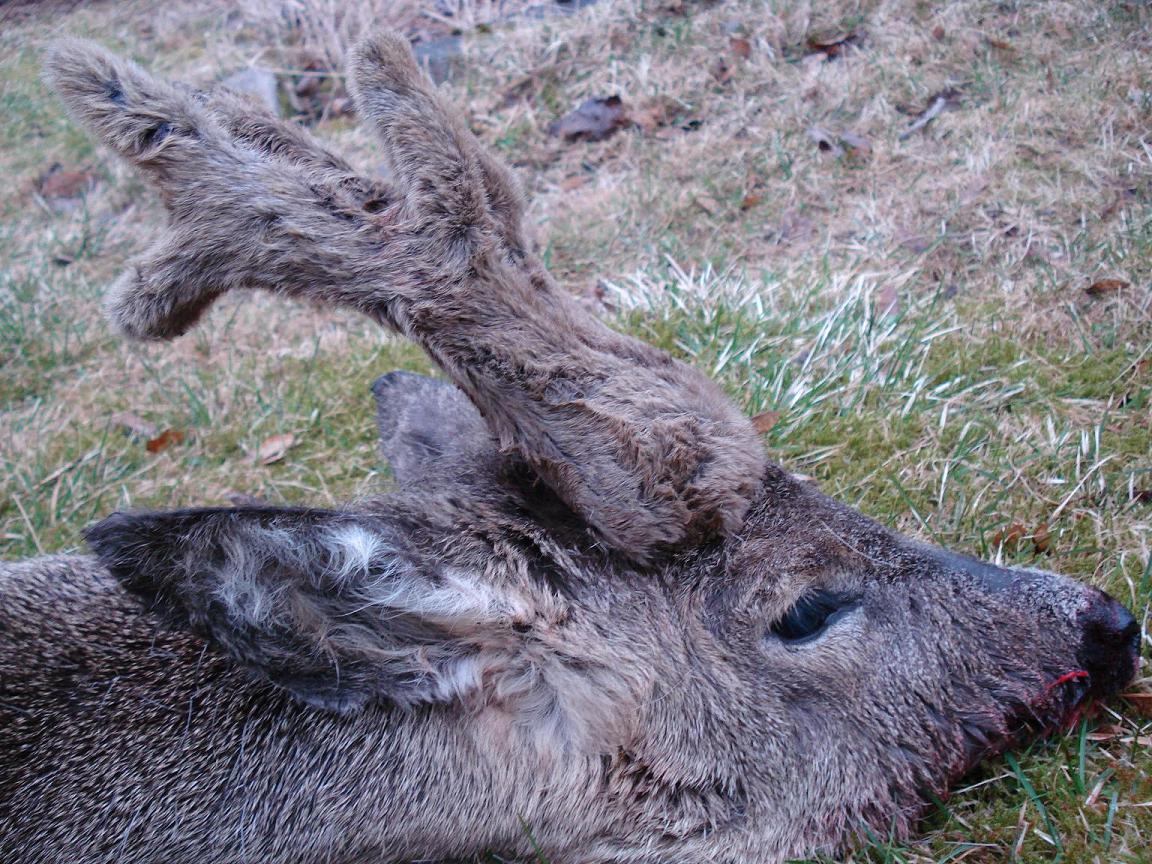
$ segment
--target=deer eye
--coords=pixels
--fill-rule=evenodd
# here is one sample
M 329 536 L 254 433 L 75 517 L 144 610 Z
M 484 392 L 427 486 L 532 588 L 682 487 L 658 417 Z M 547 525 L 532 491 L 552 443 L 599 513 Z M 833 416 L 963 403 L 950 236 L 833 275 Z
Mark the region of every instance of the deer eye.
M 770 632 L 779 639 L 791 644 L 798 644 L 814 640 L 831 625 L 858 606 L 858 598 L 843 593 L 823 590 L 815 590 L 804 595 L 770 628 Z

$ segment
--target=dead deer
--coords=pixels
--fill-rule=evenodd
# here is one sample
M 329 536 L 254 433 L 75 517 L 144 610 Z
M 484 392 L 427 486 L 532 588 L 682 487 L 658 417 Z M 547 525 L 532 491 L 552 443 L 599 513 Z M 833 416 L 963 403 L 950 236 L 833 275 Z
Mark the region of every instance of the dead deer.
M 370 181 L 297 129 L 228 94 L 203 95 L 162 81 L 90 44 L 67 40 L 51 49 L 46 73 L 75 117 L 155 183 L 172 217 L 160 240 L 110 289 L 110 320 L 130 339 L 169 339 L 186 331 L 223 292 L 252 288 L 353 308 L 420 343 L 452 383 L 396 372 L 375 382 L 382 445 L 400 489 L 343 511 L 267 507 L 114 514 L 86 531 L 94 557 L 47 557 L 0 567 L 0 860 L 7 862 L 228 862 L 306 864 L 444 859 L 485 852 L 563 862 L 771 862 L 843 848 L 865 832 L 907 834 L 928 802 L 984 757 L 1068 724 L 1090 700 L 1111 696 L 1131 678 L 1138 659 L 1138 627 L 1129 612 L 1102 592 L 1047 572 L 999 567 L 902 538 L 766 461 L 753 426 L 703 374 L 605 325 L 559 289 L 524 239 L 522 198 L 509 171 L 482 147 L 422 76 L 402 38 L 382 34 L 363 43 L 352 64 L 356 109 L 377 131 L 395 181 Z

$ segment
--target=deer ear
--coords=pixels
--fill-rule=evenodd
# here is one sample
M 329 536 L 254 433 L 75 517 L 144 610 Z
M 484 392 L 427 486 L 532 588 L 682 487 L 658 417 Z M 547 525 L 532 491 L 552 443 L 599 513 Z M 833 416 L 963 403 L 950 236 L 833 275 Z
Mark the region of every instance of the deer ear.
M 371 387 L 376 401 L 381 453 L 388 460 L 396 480 L 401 486 L 412 486 L 438 478 L 456 479 L 463 470 L 470 469 L 496 452 L 496 444 L 478 411 L 466 396 L 453 384 L 405 371 L 394 371 L 379 377 Z
M 206 638 L 244 667 L 313 706 L 346 714 L 377 700 L 406 706 L 463 699 L 479 688 L 483 672 L 505 659 L 491 645 L 505 645 L 515 613 L 512 602 L 475 577 L 449 568 L 434 568 L 414 554 L 393 526 L 361 515 L 306 509 L 248 508 L 188 510 L 148 514 L 116 514 L 87 529 L 86 538 L 97 556 L 127 590 L 142 598 L 159 616 Z

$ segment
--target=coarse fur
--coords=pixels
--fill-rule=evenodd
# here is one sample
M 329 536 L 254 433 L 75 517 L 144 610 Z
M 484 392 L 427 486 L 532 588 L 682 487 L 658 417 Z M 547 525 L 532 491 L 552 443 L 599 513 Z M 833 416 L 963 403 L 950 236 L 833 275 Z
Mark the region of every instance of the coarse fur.
M 355 308 L 420 343 L 452 382 L 393 372 L 373 384 L 382 444 L 400 489 L 344 511 L 262 507 L 112 515 L 87 531 L 94 557 L 47 557 L 0 567 L 0 861 L 339 863 L 432 860 L 488 852 L 566 862 L 767 862 L 842 849 L 862 834 L 906 834 L 926 804 L 981 758 L 1068 723 L 1088 700 L 1114 694 L 1135 671 L 1137 629 L 1129 613 L 1101 592 L 1043 571 L 1002 568 L 904 539 L 766 461 L 751 423 L 699 372 L 605 326 L 556 286 L 522 236 L 522 198 L 510 173 L 480 145 L 419 73 L 406 42 L 387 33 L 366 40 L 353 59 L 352 86 L 359 113 L 377 129 L 395 181 L 368 181 L 301 131 L 226 93 L 201 94 L 164 82 L 86 42 L 59 42 L 48 57 L 47 75 L 75 116 L 155 182 L 172 215 L 164 236 L 109 291 L 111 321 L 131 339 L 179 336 L 226 290 L 258 288 Z

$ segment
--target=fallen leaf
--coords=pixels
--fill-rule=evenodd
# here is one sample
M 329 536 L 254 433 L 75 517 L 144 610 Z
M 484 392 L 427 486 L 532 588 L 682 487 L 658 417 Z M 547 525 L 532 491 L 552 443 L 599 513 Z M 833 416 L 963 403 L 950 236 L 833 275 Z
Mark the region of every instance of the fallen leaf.
M 554 137 L 559 137 L 568 142 L 581 141 L 602 141 L 629 123 L 628 111 L 618 94 L 604 98 L 588 99 L 571 112 L 550 125 L 547 133 Z
M 1113 741 L 1120 738 L 1124 735 L 1126 730 L 1121 726 L 1110 724 L 1104 724 L 1084 736 L 1089 741 L 1100 742 Z
M 584 186 L 588 183 L 589 177 L 583 173 L 565 178 L 559 183 L 559 187 L 562 191 L 569 192 Z
M 1085 293 L 1090 296 L 1101 296 L 1126 289 L 1131 286 L 1128 281 L 1117 278 L 1106 278 L 1095 281 L 1085 289 Z
M 861 161 L 871 155 L 872 147 L 869 139 L 851 131 L 844 131 L 839 135 L 839 140 L 846 150 L 848 157 Z
M 729 41 L 730 50 L 739 58 L 743 60 L 748 60 L 751 55 L 751 43 L 747 38 L 739 37 L 732 37 Z
M 1007 528 L 998 530 L 993 536 L 993 545 L 1002 548 L 1006 551 L 1010 552 L 1014 552 L 1018 547 L 1020 540 L 1027 536 L 1027 529 L 1021 522 L 1013 522 Z
M 932 34 L 933 38 L 937 41 L 943 41 L 946 35 L 945 27 L 938 25 L 932 29 Z
M 257 457 L 260 464 L 268 465 L 282 460 L 288 451 L 295 444 L 295 437 L 290 433 L 283 433 L 271 436 L 263 441 L 258 449 Z
M 813 53 L 823 53 L 829 61 L 836 59 L 841 56 L 850 47 L 859 43 L 862 34 L 856 31 L 841 32 L 832 35 L 814 36 L 808 38 L 807 43 Z
M 94 187 L 98 179 L 94 173 L 81 170 L 63 170 L 58 164 L 52 166 L 47 172 L 40 177 L 37 183 L 37 188 L 41 195 L 51 199 L 78 198 L 84 195 Z
M 147 452 L 155 454 L 166 450 L 168 447 L 182 443 L 185 439 L 185 433 L 177 429 L 166 429 L 157 436 L 148 440 L 146 443 Z
M 934 119 L 947 110 L 952 110 L 962 105 L 962 93 L 960 89 L 953 87 L 941 91 L 930 97 L 925 108 L 918 115 L 911 125 L 899 135 L 899 140 L 905 140 L 918 131 L 927 127 Z
M 769 410 L 759 413 L 752 418 L 752 424 L 757 433 L 764 434 L 770 431 L 778 422 L 781 416 L 779 412 Z
M 993 37 L 985 37 L 985 42 L 991 47 L 1002 51 L 1011 52 L 1015 52 L 1016 50 L 1015 46 L 1009 41 Z
M 1129 704 L 1138 715 L 1147 718 L 1152 718 L 1152 692 L 1128 692 L 1120 694 L 1120 698 Z
M 1041 523 L 1036 526 L 1032 533 L 1032 539 L 1034 550 L 1036 554 L 1043 554 L 1047 552 L 1050 546 L 1051 536 L 1047 523 Z
M 741 201 L 740 208 L 743 211 L 747 211 L 763 201 L 763 195 L 758 193 L 747 193 Z
M 130 412 L 120 412 L 112 416 L 112 422 L 124 428 L 128 433 L 144 439 L 155 439 L 159 431 L 154 424 Z

